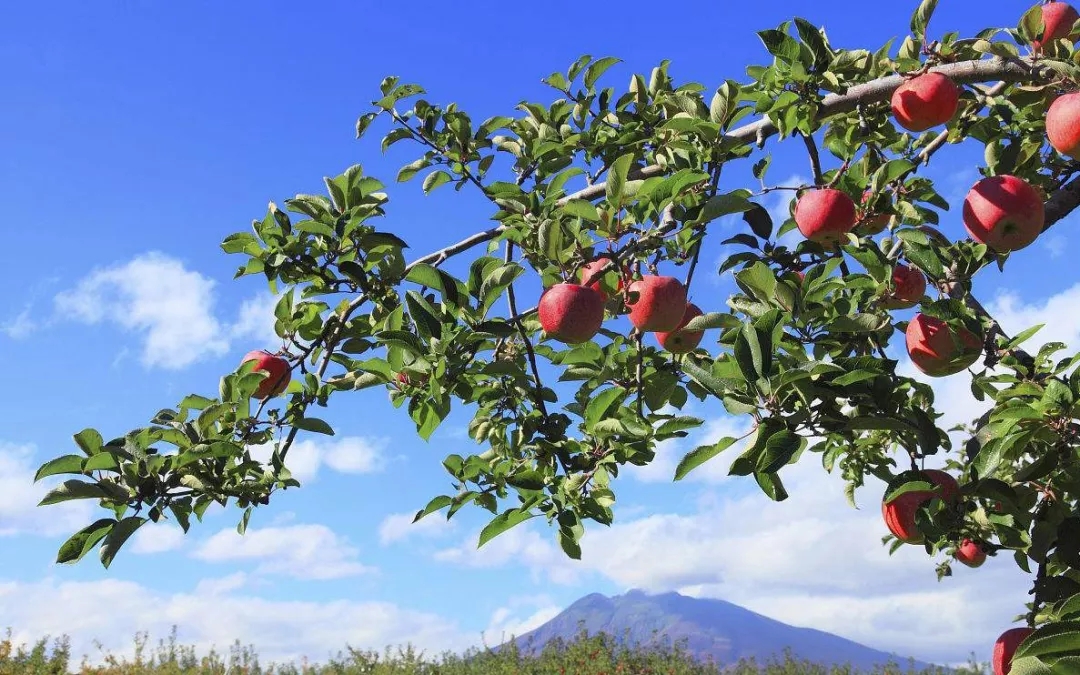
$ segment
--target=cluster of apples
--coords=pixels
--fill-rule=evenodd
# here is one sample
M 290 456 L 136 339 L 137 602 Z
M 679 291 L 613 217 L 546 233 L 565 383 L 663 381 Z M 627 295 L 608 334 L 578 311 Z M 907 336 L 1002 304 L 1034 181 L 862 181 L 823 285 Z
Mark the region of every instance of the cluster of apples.
M 923 477 L 935 486 L 933 490 L 917 490 L 904 493 L 890 502 L 882 501 L 882 514 L 889 531 L 900 540 L 909 544 L 921 544 L 926 537 L 919 530 L 914 516 L 921 506 L 937 496 L 949 505 L 956 507 L 961 498 L 960 486 L 949 473 L 936 469 L 922 470 Z M 1007 630 L 999 636 L 995 643 L 993 653 L 993 666 L 995 675 L 1007 675 L 1010 670 L 1012 657 L 1022 641 L 1035 630 L 1029 627 L 1018 627 Z M 963 538 L 954 555 L 955 559 L 964 565 L 974 568 L 980 567 L 987 560 L 987 554 L 981 544 L 969 538 Z
M 999 253 L 1006 253 L 1023 249 L 1035 241 L 1045 226 L 1044 197 L 1039 190 L 1021 178 L 1007 174 L 981 178 L 969 191 L 963 203 L 962 220 L 969 237 Z M 891 216 L 886 213 L 875 213 L 869 204 L 870 192 L 864 191 L 860 209 L 848 194 L 838 189 L 825 187 L 806 191 L 796 202 L 794 217 L 799 230 L 806 238 L 826 246 L 834 246 L 851 231 L 871 235 L 883 231 Z M 942 320 L 918 313 L 907 326 L 906 337 L 907 350 L 914 365 L 923 373 L 937 377 L 955 374 L 972 365 L 981 354 L 982 338 L 966 329 L 953 329 Z M 939 73 L 925 72 L 906 81 L 894 91 L 890 104 L 895 121 L 908 131 L 921 132 L 950 121 L 957 112 L 961 90 L 950 78 Z M 1045 122 L 1047 138 L 1054 149 L 1067 157 L 1080 160 L 1080 91 L 1059 96 L 1048 109 Z M 900 264 L 893 271 L 893 289 L 883 304 L 890 309 L 912 308 L 921 300 L 926 288 L 926 280 L 920 271 Z M 1063 2 L 1053 1 L 1042 5 L 1045 40 L 1052 40 L 1070 37 L 1072 27 L 1080 15 L 1073 7 Z
M 640 331 L 653 333 L 661 347 L 675 354 L 690 352 L 696 348 L 704 336 L 704 331 L 684 330 L 684 326 L 692 319 L 702 315 L 702 309 L 687 300 L 687 290 L 683 283 L 674 277 L 648 274 L 629 283 L 626 299 L 630 323 Z M 538 305 L 538 316 L 544 333 L 551 338 L 570 345 L 583 343 L 591 339 L 599 332 L 605 317 L 605 308 L 610 296 L 602 289 L 600 279 L 614 263 L 610 258 L 600 257 L 584 265 L 579 272 L 579 283 L 566 282 L 555 284 L 544 291 Z M 629 278 L 629 270 L 624 267 L 616 289 L 622 292 L 625 278 Z

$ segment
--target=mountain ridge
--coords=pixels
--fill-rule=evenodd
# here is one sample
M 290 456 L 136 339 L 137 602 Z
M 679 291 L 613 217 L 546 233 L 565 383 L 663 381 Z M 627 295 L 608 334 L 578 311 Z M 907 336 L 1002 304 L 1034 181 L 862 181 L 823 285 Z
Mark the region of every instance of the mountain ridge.
M 701 661 L 710 659 L 722 665 L 731 665 L 745 658 L 753 658 L 760 664 L 774 658 L 782 658 L 785 648 L 790 648 L 793 657 L 824 665 L 841 665 L 849 663 L 854 667 L 867 670 L 892 663 L 905 669 L 912 660 L 916 669 L 940 667 L 905 655 L 891 654 L 818 629 L 793 626 L 721 599 L 693 598 L 672 591 L 652 594 L 638 589 L 631 589 L 625 593 L 609 597 L 599 593 L 590 593 L 578 599 L 553 618 L 535 629 L 510 640 L 523 652 L 536 653 L 553 640 L 573 641 L 583 627 L 589 635 L 606 633 L 620 643 L 643 646 L 670 646 L 677 642 L 685 642 L 687 652 Z

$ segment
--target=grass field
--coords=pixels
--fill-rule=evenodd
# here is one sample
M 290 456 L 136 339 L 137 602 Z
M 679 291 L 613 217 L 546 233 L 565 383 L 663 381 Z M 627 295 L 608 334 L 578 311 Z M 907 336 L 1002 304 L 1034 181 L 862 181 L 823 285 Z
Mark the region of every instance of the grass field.
M 850 675 L 864 671 L 838 667 L 828 668 L 795 659 L 787 654 L 763 664 L 745 660 L 727 667 L 692 661 L 680 643 L 665 649 L 632 649 L 619 646 L 610 636 L 581 634 L 572 641 L 549 643 L 537 657 L 528 657 L 513 649 L 497 653 L 490 650 L 473 650 L 460 655 L 427 656 L 411 648 L 388 649 L 382 653 L 347 648 L 324 663 L 262 664 L 254 650 L 235 642 L 227 651 L 198 654 L 194 648 L 178 643 L 175 628 L 172 635 L 152 646 L 147 635 L 136 635 L 132 657 L 101 655 L 92 659 L 72 654 L 67 637 L 30 645 L 14 645 L 8 629 L 6 638 L 0 640 L 0 675 L 62 675 L 70 672 L 85 675 L 177 675 L 181 674 L 278 675 L 308 674 L 316 675 L 710 675 L 723 672 L 739 675 Z M 945 670 L 922 670 L 894 664 L 871 672 L 881 675 L 940 675 Z M 971 675 L 987 672 L 986 667 L 975 663 L 953 671 L 957 675 Z

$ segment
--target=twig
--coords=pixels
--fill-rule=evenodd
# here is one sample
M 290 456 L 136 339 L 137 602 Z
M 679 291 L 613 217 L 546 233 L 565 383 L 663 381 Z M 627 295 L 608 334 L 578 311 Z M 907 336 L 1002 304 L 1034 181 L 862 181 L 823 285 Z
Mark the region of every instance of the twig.
M 538 409 L 544 418 L 548 415 L 543 397 L 543 387 L 533 346 L 530 338 L 520 318 L 514 322 L 523 340 L 526 350 L 535 385 L 535 400 Z M 515 316 L 517 312 L 513 283 L 507 286 L 507 297 L 510 314 Z M 513 257 L 513 242 L 507 241 L 504 261 L 509 264 Z
M 800 132 L 799 134 L 802 138 L 807 149 L 811 165 L 813 179 L 815 186 L 821 186 L 824 181 L 819 152 L 816 143 L 811 134 L 804 133 Z

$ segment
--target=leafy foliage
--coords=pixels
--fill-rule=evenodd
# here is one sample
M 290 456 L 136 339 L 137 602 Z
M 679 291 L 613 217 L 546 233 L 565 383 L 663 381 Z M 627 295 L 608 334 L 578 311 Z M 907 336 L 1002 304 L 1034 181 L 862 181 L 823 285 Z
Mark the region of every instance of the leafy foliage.
M 984 542 L 992 555 L 1008 552 L 1036 578 L 1027 616 L 1050 640 L 1076 641 L 1076 604 L 1080 595 L 1080 462 L 1077 455 L 1080 354 L 1060 358 L 1058 342 L 1023 351 L 1035 328 L 1010 338 L 973 295 L 973 276 L 990 265 L 1004 271 L 1009 256 L 970 239 L 951 240 L 935 227 L 949 204 L 918 170 L 946 145 L 969 141 L 985 147 L 984 175 L 1014 174 L 1051 196 L 1046 205 L 1046 228 L 1080 204 L 1077 163 L 1047 147 L 1044 117 L 1055 95 L 1080 83 L 1080 54 L 1067 39 L 1055 40 L 1021 57 L 1042 34 L 1040 9 L 1023 15 L 1015 28 L 930 35 L 935 1 L 923 1 L 898 48 L 848 49 L 833 45 L 823 30 L 799 18 L 758 34 L 769 61 L 747 68 L 747 81 L 725 80 L 715 87 L 673 81 L 666 60 L 646 75 L 634 74 L 624 92 L 604 83 L 616 59 L 585 56 L 544 80 L 559 95 L 552 103 L 523 102 L 515 115 L 475 120 L 455 104 L 433 104 L 420 86 L 389 76 L 355 130 L 360 138 L 389 123 L 381 147 L 408 144 L 420 154 L 397 173 L 396 182 L 418 181 L 422 192 L 470 188 L 489 200 L 494 227 L 408 262 L 408 243 L 379 225 L 389 201 L 385 185 L 356 165 L 325 181 L 326 195 L 299 194 L 222 242 L 223 251 L 244 258 L 236 276 L 263 275 L 279 297 L 275 328 L 294 373 L 284 400 L 251 401 L 265 374 L 245 365 L 222 378 L 216 398 L 191 394 L 141 427 L 108 442 L 93 428 L 74 436 L 80 452 L 44 464 L 37 477 L 68 475 L 41 503 L 93 498 L 110 514 L 74 534 L 60 549 L 58 561 L 76 562 L 97 546 L 106 567 L 133 532 L 146 523 L 174 517 L 185 531 L 214 503 L 242 508 L 239 532 L 276 491 L 299 486 L 288 470 L 288 453 L 299 433 L 334 433 L 314 412 L 342 391 L 385 389 L 427 440 L 456 406 L 474 413 L 467 432 L 482 450 L 444 458 L 454 489 L 419 508 L 417 519 L 444 511 L 447 519 L 469 504 L 491 513 L 479 544 L 537 516 L 547 520 L 566 555 L 578 559 L 587 522 L 613 523 L 614 482 L 623 466 L 649 464 L 660 441 L 686 436 L 704 422 L 681 412 L 691 397 L 751 421 L 751 430 L 729 473 L 753 478 L 770 500 L 790 499 L 781 477 L 786 466 L 816 456 L 826 470 L 842 473 L 850 500 L 870 476 L 891 485 L 935 454 L 960 477 L 964 499 L 956 507 L 931 499 L 917 514 L 927 553 L 952 552 L 962 536 Z M 739 292 L 688 325 L 711 338 L 691 354 L 673 356 L 609 321 L 591 342 L 564 346 L 543 335 L 535 309 L 518 308 L 516 290 L 526 283 L 577 282 L 580 269 L 601 254 L 615 263 L 603 277 L 609 320 L 626 314 L 632 280 L 644 273 L 680 274 L 691 285 L 704 238 L 722 217 L 746 224 L 723 244 L 733 247 L 717 271 L 732 274 Z M 893 269 L 902 261 L 924 274 L 934 295 L 922 298 L 918 312 L 983 337 L 982 359 L 967 369 L 972 391 L 990 410 L 956 435 L 940 429 L 932 388 L 899 373 L 883 349 L 909 323 L 889 308 Z M 862 205 L 858 226 L 834 247 L 790 237 L 796 221 L 774 222 L 759 200 L 769 192 L 825 186 L 840 189 Z M 957 113 L 941 131 L 912 135 L 894 125 L 887 99 L 904 78 L 931 68 L 964 86 Z M 809 153 L 814 185 L 769 185 L 768 140 L 798 137 Z M 676 481 L 742 440 L 727 438 L 691 451 L 678 465 Z M 1058 658 L 1059 647 L 1032 647 L 1020 659 Z M 253 460 L 251 448 L 272 443 L 270 462 Z M 881 235 L 866 230 L 875 216 L 889 220 Z

